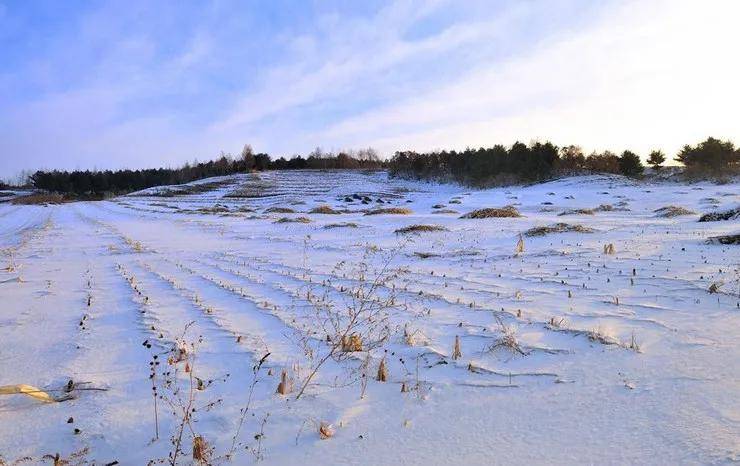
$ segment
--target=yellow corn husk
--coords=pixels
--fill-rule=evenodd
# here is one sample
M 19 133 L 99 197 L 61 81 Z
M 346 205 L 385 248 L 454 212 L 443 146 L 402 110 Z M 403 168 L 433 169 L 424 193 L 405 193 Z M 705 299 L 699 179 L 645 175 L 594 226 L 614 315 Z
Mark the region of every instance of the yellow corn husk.
M 44 402 L 55 402 L 56 400 L 46 392 L 36 387 L 25 384 L 12 385 L 0 386 L 0 395 L 24 394 L 26 395 Z

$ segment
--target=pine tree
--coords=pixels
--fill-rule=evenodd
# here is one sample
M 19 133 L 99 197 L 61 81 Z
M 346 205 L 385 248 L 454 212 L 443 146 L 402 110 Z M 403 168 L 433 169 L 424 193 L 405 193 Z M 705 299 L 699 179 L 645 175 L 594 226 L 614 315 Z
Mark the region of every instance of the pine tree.
M 622 174 L 626 176 L 632 177 L 636 177 L 642 174 L 644 167 L 638 155 L 630 151 L 624 151 L 619 159 L 619 168 Z
M 654 150 L 649 154 L 648 163 L 650 165 L 657 171 L 660 170 L 661 166 L 665 161 L 666 159 L 665 155 L 662 151 L 658 150 Z

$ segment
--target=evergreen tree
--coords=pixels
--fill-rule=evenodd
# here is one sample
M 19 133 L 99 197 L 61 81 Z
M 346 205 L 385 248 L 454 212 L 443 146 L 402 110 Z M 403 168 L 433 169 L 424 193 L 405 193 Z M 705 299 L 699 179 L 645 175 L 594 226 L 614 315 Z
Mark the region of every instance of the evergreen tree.
M 619 168 L 621 173 L 626 176 L 631 177 L 636 177 L 642 174 L 644 167 L 639 157 L 634 153 L 629 150 L 624 151 L 619 159 Z
M 649 154 L 648 163 L 650 165 L 657 171 L 661 168 L 661 166 L 666 160 L 665 156 L 663 152 L 659 150 L 654 150 Z

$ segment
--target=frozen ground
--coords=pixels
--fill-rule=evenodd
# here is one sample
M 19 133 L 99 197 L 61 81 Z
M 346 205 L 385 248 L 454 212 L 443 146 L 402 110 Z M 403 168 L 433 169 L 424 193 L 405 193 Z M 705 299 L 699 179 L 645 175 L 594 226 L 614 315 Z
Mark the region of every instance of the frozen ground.
M 266 464 L 722 464 L 740 462 L 740 246 L 707 244 L 708 237 L 739 232 L 739 221 L 697 222 L 700 213 L 738 206 L 740 185 L 635 184 L 619 177 L 572 178 L 540 185 L 480 191 L 387 179 L 385 173 L 321 172 L 273 172 L 208 180 L 183 187 L 159 188 L 109 201 L 43 207 L 0 204 L 0 301 L 0 385 L 28 383 L 59 397 L 69 379 L 75 384 L 71 400 L 48 404 L 23 395 L 0 395 L 0 457 L 8 462 L 28 456 L 27 464 L 38 464 L 46 453 L 89 463 L 147 464 L 152 459 L 166 459 L 180 424 L 166 400 L 188 395 L 192 375 L 195 412 L 183 430 L 181 463 L 190 463 L 193 435 L 201 435 L 213 449 L 212 461 L 220 464 L 234 442 L 233 465 L 261 460 Z M 378 311 L 363 328 L 363 352 L 340 352 L 321 366 L 300 400 L 295 398 L 303 381 L 328 350 L 327 323 L 365 305 Z M 569 232 L 524 238 L 524 252 L 514 254 L 520 232 L 560 222 L 591 228 L 592 232 Z M 523 214 L 520 218 L 459 219 L 474 209 L 512 204 Z M 439 225 L 447 230 L 404 235 L 393 231 L 414 224 Z M 695 213 L 663 219 L 653 211 L 670 204 Z M 367 209 L 393 206 L 411 209 L 412 214 L 363 215 Z M 294 383 L 289 395 L 275 394 L 283 368 Z M 158 441 L 149 363 L 160 362 L 156 367 Z M 187 343 L 201 342 L 179 358 L 171 350 L 183 334 Z M 308 214 L 317 205 L 329 205 L 343 214 Z M 321 422 L 329 424 L 334 436 L 323 440 L 318 432 Z M 387 382 L 375 380 L 381 359 L 387 367 Z M 589 214 L 559 213 L 610 204 Z M 264 212 L 271 207 L 291 208 L 297 213 Z M 337 223 L 355 223 L 357 227 L 324 228 Z M 275 221 L 307 217 L 309 223 Z M 452 358 L 458 336 L 461 356 Z M 269 352 L 258 371 L 252 368 Z M 615 254 L 603 252 L 612 243 Z

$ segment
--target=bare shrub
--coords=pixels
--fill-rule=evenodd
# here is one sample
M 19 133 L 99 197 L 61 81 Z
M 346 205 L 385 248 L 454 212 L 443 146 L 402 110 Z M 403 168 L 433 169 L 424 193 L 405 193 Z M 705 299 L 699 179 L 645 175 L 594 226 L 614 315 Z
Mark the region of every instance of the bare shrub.
M 516 336 L 516 328 L 509 326 L 507 326 L 497 317 L 500 329 L 500 335 L 492 344 L 488 346 L 487 350 L 492 352 L 503 349 L 512 353 L 524 356 L 530 354 L 521 347 Z
M 351 265 L 341 261 L 334 269 L 334 275 L 351 276 L 355 284 L 343 294 L 343 302 L 336 302 L 329 297 L 333 289 L 330 281 L 322 282 L 323 293 L 313 293 L 321 298 L 313 300 L 315 316 L 311 327 L 301 341 L 305 354 L 309 358 L 310 368 L 307 375 L 302 379 L 295 399 L 300 398 L 326 362 L 332 360 L 339 362 L 348 358 L 359 352 L 370 352 L 386 343 L 392 332 L 389 321 L 391 309 L 395 306 L 396 294 L 391 283 L 403 274 L 405 270 L 391 268 L 391 264 L 398 250 L 387 252 L 377 267 L 373 267 L 369 264 L 377 254 L 384 254 L 374 247 L 368 247 L 360 261 Z M 325 338 L 310 337 L 317 334 L 325 334 Z

